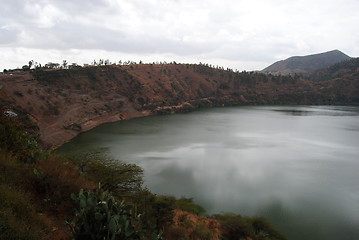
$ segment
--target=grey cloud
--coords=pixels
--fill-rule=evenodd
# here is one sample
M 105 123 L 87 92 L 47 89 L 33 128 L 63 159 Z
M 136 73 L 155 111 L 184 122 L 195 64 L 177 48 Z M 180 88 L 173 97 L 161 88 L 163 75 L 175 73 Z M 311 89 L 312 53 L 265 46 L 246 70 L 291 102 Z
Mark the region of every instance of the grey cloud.
M 128 34 L 120 30 L 113 30 L 97 26 L 93 26 L 81 24 L 69 24 L 64 22 L 62 23 L 58 23 L 50 29 L 34 28 L 30 28 L 26 30 L 27 33 L 33 41 L 25 39 L 22 43 L 23 46 L 38 48 L 45 48 L 66 49 L 70 48 L 79 49 L 101 49 L 109 51 L 119 51 L 127 53 L 147 54 L 164 53 L 173 53 L 179 55 L 199 54 L 215 50 L 215 46 L 210 44 L 207 45 L 183 41 L 165 36 L 157 36 L 135 35 Z
M 40 11 L 46 9 L 46 7 L 53 7 L 60 12 L 70 17 L 72 21 L 73 21 L 76 16 L 87 16 L 95 15 L 98 13 L 103 14 L 104 9 L 109 9 L 108 1 L 104 0 L 71 1 L 53 0 L 12 0 L 10 1 L 6 1 L 2 3 L 1 10 L 1 20 L 9 24 L 14 23 L 26 29 L 29 28 L 37 28 L 38 21 L 42 16 Z M 71 21 L 69 24 L 73 24 Z
M 186 30 L 176 18 L 181 16 L 173 8 L 170 23 L 162 24 L 166 19 L 168 7 L 177 7 L 187 11 L 187 4 L 182 1 L 164 1 L 165 6 L 136 0 L 130 2 L 131 7 L 136 8 L 135 17 L 139 18 L 136 27 L 140 29 L 143 33 L 129 33 L 126 29 L 115 30 L 101 25 L 101 21 L 121 16 L 126 13 L 119 2 L 120 7 L 113 10 L 109 1 L 103 0 L 99 1 L 91 0 L 84 3 L 79 1 L 46 0 L 34 1 L 24 1 L 18 10 L 18 18 L 14 19 L 22 27 L 29 39 L 23 39 L 20 45 L 32 48 L 43 48 L 66 49 L 70 48 L 87 49 L 101 49 L 109 51 L 118 51 L 137 54 L 170 53 L 181 56 L 201 54 L 217 55 L 217 57 L 226 58 L 230 60 L 257 60 L 264 55 L 257 50 L 263 49 L 262 42 L 257 39 L 248 41 L 247 39 L 235 41 L 226 39 L 220 36 L 220 32 L 224 31 L 231 35 L 243 34 L 242 30 L 237 26 L 239 20 L 235 13 L 235 8 L 229 9 L 222 4 L 212 3 L 208 6 L 203 5 L 204 11 L 208 10 L 208 19 L 196 16 Z M 29 11 L 29 7 L 37 5 L 41 7 L 52 6 L 65 14 L 68 18 L 58 20 L 49 28 L 42 28 L 38 26 L 40 20 L 36 13 Z M 193 41 L 183 41 L 185 35 L 189 36 Z M 76 17 L 80 16 L 89 22 L 82 22 Z M 8 5 L 11 10 L 15 11 L 14 5 Z M 204 7 L 214 7 L 209 10 Z M 195 6 L 202 6 L 197 2 Z M 151 20 L 154 24 L 147 24 Z M 165 27 L 168 29 L 158 29 Z
M 0 45 L 5 45 L 10 44 L 17 41 L 17 40 L 19 36 L 20 32 L 14 29 L 12 29 L 0 28 Z
M 359 35 L 355 34 L 355 24 L 359 19 L 356 13 L 359 7 L 355 0 L 344 0 L 340 2 L 319 0 L 314 6 L 329 5 L 325 8 L 331 10 L 341 6 L 335 13 L 318 8 L 306 18 L 304 14 L 311 0 L 299 0 L 294 5 L 282 0 L 270 0 L 261 2 L 260 0 L 244 1 L 226 0 L 222 2 L 211 0 L 205 2 L 197 0 L 156 0 L 152 1 L 134 0 L 89 0 L 85 1 L 75 0 L 12 0 L 3 2 L 0 11 L 0 48 L 50 49 L 64 52 L 70 49 L 88 50 L 92 51 L 103 50 L 110 52 L 120 52 L 132 55 L 169 55 L 184 59 L 217 59 L 226 62 L 274 62 L 278 56 L 303 55 L 336 48 L 345 50 L 348 54 L 354 56 L 359 54 L 358 49 L 355 44 L 358 40 Z M 340 19 L 340 22 L 331 20 L 328 26 L 328 19 Z M 320 29 L 322 33 L 321 37 L 317 34 Z M 339 34 L 330 34 L 339 30 Z

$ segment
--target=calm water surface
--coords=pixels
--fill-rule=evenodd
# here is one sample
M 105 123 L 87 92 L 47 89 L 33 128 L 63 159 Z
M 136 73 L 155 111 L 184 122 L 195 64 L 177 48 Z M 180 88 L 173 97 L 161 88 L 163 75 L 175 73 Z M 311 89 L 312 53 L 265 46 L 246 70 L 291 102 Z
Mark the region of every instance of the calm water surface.
M 157 116 L 103 125 L 79 136 L 69 143 L 64 145 L 60 150 L 65 152 L 100 147 L 108 149 L 108 153 L 116 159 L 139 165 L 145 170 L 145 184 L 153 193 L 179 196 L 193 197 L 195 202 L 205 207 L 209 213 L 234 212 L 243 215 L 259 215 L 267 217 L 273 225 L 290 239 L 297 240 L 359 239 L 359 107 L 325 106 L 265 106 L 263 107 L 237 107 L 209 109 L 191 113 L 165 116 Z

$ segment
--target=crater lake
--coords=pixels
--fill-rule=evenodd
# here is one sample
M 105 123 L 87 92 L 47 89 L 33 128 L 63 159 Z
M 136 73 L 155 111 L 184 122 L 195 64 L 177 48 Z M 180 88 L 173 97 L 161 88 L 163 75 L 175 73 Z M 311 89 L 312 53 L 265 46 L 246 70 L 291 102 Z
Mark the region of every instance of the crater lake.
M 359 106 L 244 106 L 234 107 L 203 109 L 191 113 L 149 117 L 105 124 L 78 136 L 61 147 L 58 151 L 64 153 L 79 151 L 86 151 L 97 148 L 104 148 L 109 156 L 124 162 L 137 164 L 144 169 L 144 186 L 154 193 L 166 195 L 191 197 L 195 202 L 206 208 L 208 214 L 231 212 L 249 216 L 265 216 L 273 226 L 290 239 L 295 240 L 329 240 L 333 239 L 350 240 L 359 239 Z

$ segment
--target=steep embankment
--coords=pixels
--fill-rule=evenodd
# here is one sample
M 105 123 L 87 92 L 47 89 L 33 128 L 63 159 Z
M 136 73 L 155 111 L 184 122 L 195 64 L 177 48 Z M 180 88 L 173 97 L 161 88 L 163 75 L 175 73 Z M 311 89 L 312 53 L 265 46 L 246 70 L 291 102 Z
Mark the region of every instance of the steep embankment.
M 359 82 L 358 78 L 342 80 L 338 79 L 316 82 L 288 76 L 276 76 L 244 72 L 240 73 L 229 70 L 216 69 L 203 65 L 175 64 L 136 64 L 123 66 L 105 66 L 58 70 L 38 70 L 31 72 L 23 72 L 0 76 L 0 95 L 1 103 L 5 108 L 12 109 L 17 107 L 26 111 L 30 117 L 40 128 L 40 138 L 46 147 L 51 148 L 62 144 L 75 136 L 82 131 L 86 131 L 102 123 L 158 114 L 188 111 L 198 107 L 231 105 L 238 104 L 324 104 L 359 103 Z

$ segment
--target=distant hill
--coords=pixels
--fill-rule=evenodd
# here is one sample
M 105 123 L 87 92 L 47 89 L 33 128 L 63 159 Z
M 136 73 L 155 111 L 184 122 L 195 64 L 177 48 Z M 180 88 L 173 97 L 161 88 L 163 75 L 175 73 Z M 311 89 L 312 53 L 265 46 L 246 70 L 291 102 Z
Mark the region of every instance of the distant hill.
M 287 75 L 298 73 L 307 73 L 307 72 L 327 67 L 343 61 L 351 59 L 352 58 L 338 50 L 335 50 L 323 53 L 304 56 L 297 56 L 291 57 L 285 60 L 278 61 L 264 69 L 260 72 L 267 73 Z

